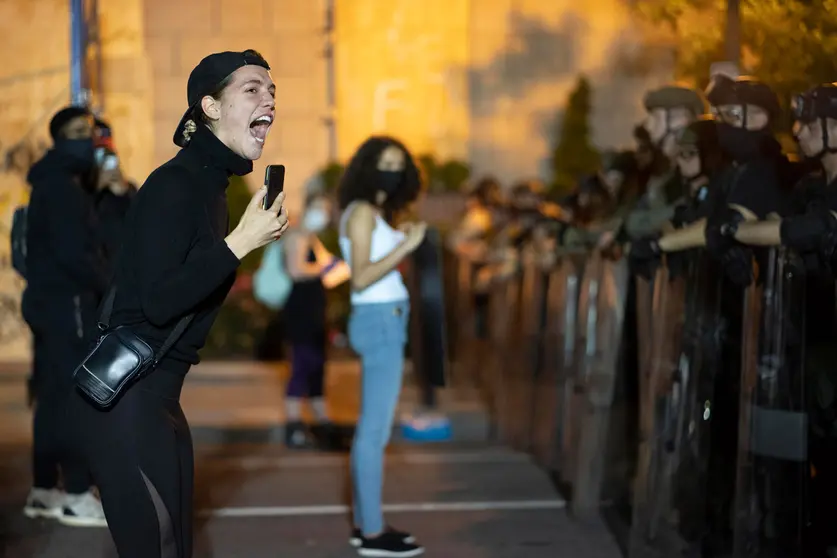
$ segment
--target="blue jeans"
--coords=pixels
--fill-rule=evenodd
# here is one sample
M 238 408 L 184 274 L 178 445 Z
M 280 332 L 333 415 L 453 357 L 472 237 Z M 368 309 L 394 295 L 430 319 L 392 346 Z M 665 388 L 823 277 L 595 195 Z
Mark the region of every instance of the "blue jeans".
M 384 450 L 389 440 L 402 383 L 404 356 L 409 315 L 409 304 L 407 300 L 398 302 L 355 305 L 352 309 L 348 327 L 349 340 L 352 348 L 360 356 L 362 369 L 361 388 L 361 410 L 352 446 L 351 463 L 354 492 L 354 523 L 366 535 L 372 535 L 382 532 L 384 528 L 382 509 L 383 465 Z

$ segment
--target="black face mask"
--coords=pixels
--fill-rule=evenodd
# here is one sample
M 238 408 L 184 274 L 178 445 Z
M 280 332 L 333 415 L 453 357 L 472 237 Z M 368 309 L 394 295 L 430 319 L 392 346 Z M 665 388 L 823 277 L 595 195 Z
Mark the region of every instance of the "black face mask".
M 403 171 L 379 170 L 379 189 L 387 194 L 387 196 L 390 196 L 398 190 L 402 179 Z
M 95 161 L 95 153 L 94 144 L 92 138 L 84 139 L 63 139 L 56 141 L 55 146 L 56 150 L 69 156 L 74 162 L 74 170 L 81 172 L 88 172 L 92 167 Z
M 764 130 L 750 130 L 733 126 L 727 123 L 722 122 L 717 124 L 718 138 L 721 149 L 738 162 L 746 161 L 760 154 L 767 134 Z

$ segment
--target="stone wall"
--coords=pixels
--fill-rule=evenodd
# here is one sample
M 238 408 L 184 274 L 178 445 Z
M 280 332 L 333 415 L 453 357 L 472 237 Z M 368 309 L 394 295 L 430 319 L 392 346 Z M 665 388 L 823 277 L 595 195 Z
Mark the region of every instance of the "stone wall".
M 28 354 L 29 331 L 20 318 L 19 301 L 23 284 L 10 266 L 8 230 L 14 208 L 29 198 L 24 176 L 30 164 L 42 154 L 49 143 L 47 125 L 53 113 L 69 101 L 69 17 L 66 0 L 42 0 L 37 2 L 17 0 L 0 2 L 0 33 L 3 37 L 3 63 L 0 74 L 0 148 L 3 157 L 0 169 L 0 361 L 26 359 Z
M 383 132 L 398 135 L 416 152 L 432 152 L 441 158 L 455 157 L 469 160 L 477 173 L 493 173 L 506 182 L 523 177 L 549 178 L 546 162 L 551 141 L 561 117 L 563 105 L 579 74 L 586 74 L 594 89 L 593 139 L 601 148 L 628 144 L 632 126 L 642 118 L 641 96 L 645 89 L 666 82 L 670 76 L 671 61 L 649 47 L 620 0 L 590 0 L 586 2 L 526 0 L 391 0 L 385 10 L 377 0 L 338 1 L 337 24 L 338 137 L 340 157 L 347 158 L 368 134 Z

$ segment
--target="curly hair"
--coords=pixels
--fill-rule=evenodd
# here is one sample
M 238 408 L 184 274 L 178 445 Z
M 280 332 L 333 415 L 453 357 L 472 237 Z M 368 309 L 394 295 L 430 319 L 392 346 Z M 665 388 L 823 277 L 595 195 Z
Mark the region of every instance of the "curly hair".
M 403 151 L 405 158 L 405 166 L 401 181 L 396 191 L 385 200 L 381 207 L 387 215 L 402 210 L 418 198 L 422 187 L 421 175 L 412 155 L 400 141 L 387 136 L 373 136 L 366 140 L 358 149 L 348 164 L 341 178 L 338 188 L 338 206 L 342 211 L 352 202 L 362 200 L 377 206 L 376 195 L 380 188 L 377 166 L 381 155 L 386 148 L 394 146 Z

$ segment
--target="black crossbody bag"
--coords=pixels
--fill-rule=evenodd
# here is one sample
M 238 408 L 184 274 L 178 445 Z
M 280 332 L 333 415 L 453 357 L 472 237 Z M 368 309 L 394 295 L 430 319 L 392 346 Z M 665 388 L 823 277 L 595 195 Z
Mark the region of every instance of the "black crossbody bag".
M 77 389 L 95 406 L 104 410 L 113 406 L 122 394 L 131 384 L 152 371 L 185 331 L 195 314 L 191 314 L 180 319 L 156 354 L 151 346 L 125 326 L 109 327 L 109 323 L 115 298 L 116 288 L 112 286 L 103 305 L 98 326 L 100 334 L 92 349 L 84 360 L 74 371 L 73 376 Z

